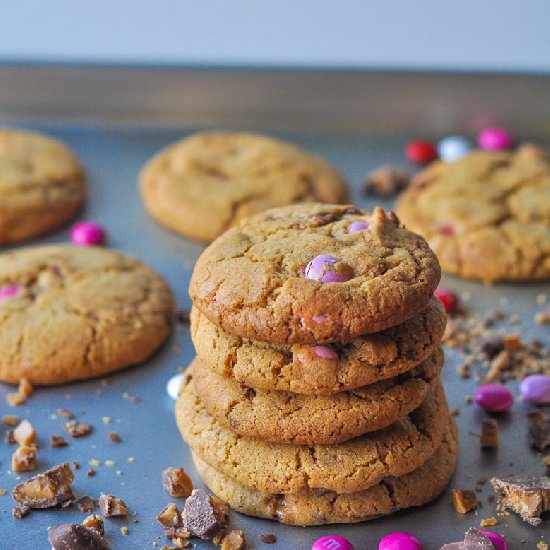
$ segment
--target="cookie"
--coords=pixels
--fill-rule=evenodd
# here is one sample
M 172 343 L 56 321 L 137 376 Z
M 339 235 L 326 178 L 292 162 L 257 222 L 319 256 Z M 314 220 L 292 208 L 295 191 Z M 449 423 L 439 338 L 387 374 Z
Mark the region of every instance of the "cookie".
M 113 251 L 100 248 L 56 245 L 21 249 L 0 254 L 0 289 L 10 289 L 9 294 L 0 298 L 0 380 L 16 384 L 23 376 L 36 385 L 50 385 L 99 376 L 143 361 L 159 347 L 170 333 L 174 307 L 171 290 L 160 276 L 138 260 Z
M 77 158 L 61 143 L 49 137 L 36 133 L 22 130 L 0 129 L 0 245 L 22 241 L 45 233 L 62 225 L 75 215 L 83 203 L 85 192 L 85 176 L 84 171 Z
M 372 214 L 349 206 L 307 204 L 275 209 L 244 221 L 211 244 L 197 261 L 190 283 L 190 295 L 196 307 L 212 322 L 229 332 L 245 338 L 276 343 L 321 343 L 346 341 L 366 333 L 377 332 L 406 321 L 426 308 L 439 281 L 440 271 L 437 259 L 423 239 L 401 227 L 396 216 L 377 207 Z
M 304 202 L 342 203 L 348 200 L 347 187 L 341 176 L 325 161 L 308 153 L 289 143 L 258 135 L 214 132 L 194 134 L 168 147 L 155 156 L 143 169 L 140 179 L 141 191 L 146 208 L 157 221 L 180 234 L 204 242 L 210 242 L 241 219 L 274 207 Z
M 251 488 L 270 493 L 295 493 L 317 489 L 321 489 L 345 493 L 364 490 L 388 476 L 401 476 L 419 467 L 434 454 L 441 442 L 449 416 L 443 388 L 439 385 L 417 410 L 383 430 L 362 436 L 335 446 L 299 446 L 271 443 L 241 436 L 226 428 L 218 421 L 208 414 L 204 405 L 196 395 L 192 379 L 185 377 L 176 407 L 176 421 L 185 441 L 199 457 L 220 472 Z
M 289 443 L 297 445 L 331 445 L 343 442 L 366 433 L 383 429 L 419 407 L 439 380 L 439 374 L 444 362 L 443 351 L 439 348 L 421 365 L 397 378 L 386 380 L 354 390 L 326 396 L 309 396 L 277 391 L 258 390 L 242 385 L 235 380 L 215 373 L 204 362 L 197 358 L 192 362 L 191 369 L 195 389 L 207 412 L 214 417 L 224 426 L 243 436 L 257 438 L 277 443 Z
M 434 456 L 417 469 L 401 477 L 395 478 L 387 478 L 365 490 L 353 493 L 341 494 L 319 491 L 307 494 L 277 494 L 261 492 L 247 487 L 214 469 L 193 453 L 195 465 L 201 477 L 211 491 L 235 510 L 246 515 L 275 520 L 285 524 L 300 526 L 362 522 L 397 512 L 401 509 L 423 505 L 437 498 L 446 487 L 455 469 L 457 445 L 456 428 L 452 419 L 442 443 Z
M 361 336 L 345 344 L 334 344 L 330 347 L 338 354 L 336 358 L 319 356 L 324 351 L 314 346 L 301 344 L 287 345 L 269 344 L 242 338 L 228 333 L 211 322 L 196 307 L 191 310 L 191 334 L 197 355 L 219 374 L 234 378 L 240 382 L 255 389 L 289 391 L 295 393 L 314 395 L 326 395 L 357 388 L 400 375 L 427 359 L 442 338 L 446 322 L 446 315 L 440 300 L 433 297 L 424 311 L 401 324 L 378 333 Z
M 445 272 L 488 282 L 550 279 L 550 157 L 532 145 L 524 145 L 514 152 L 475 151 L 455 162 L 435 162 L 416 177 L 411 187 L 401 195 L 397 208 L 398 215 L 408 228 L 424 235 L 437 255 Z

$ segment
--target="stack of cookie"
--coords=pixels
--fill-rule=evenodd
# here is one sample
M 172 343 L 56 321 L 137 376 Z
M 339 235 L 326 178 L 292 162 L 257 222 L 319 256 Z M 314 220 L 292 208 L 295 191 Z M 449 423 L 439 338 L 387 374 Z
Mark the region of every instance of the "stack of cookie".
M 308 204 L 274 209 L 247 220 L 218 238 L 201 256 L 193 274 L 190 291 L 193 302 L 192 335 L 198 356 L 193 362 L 184 381 L 176 409 L 177 423 L 191 450 L 199 473 L 211 490 L 238 511 L 291 524 L 304 525 L 361 521 L 433 500 L 446 485 L 455 467 L 456 435 L 439 377 L 444 357 L 439 345 L 445 326 L 445 313 L 433 293 L 441 276 L 437 260 L 423 239 L 401 227 L 395 215 L 378 208 L 371 214 L 349 206 Z

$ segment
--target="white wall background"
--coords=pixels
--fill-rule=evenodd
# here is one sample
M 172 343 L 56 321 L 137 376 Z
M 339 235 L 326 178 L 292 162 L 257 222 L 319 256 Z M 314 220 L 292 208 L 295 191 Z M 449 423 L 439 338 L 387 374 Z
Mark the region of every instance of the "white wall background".
M 540 0 L 211 0 L 0 0 L 0 61 L 32 61 L 157 64 L 327 66 L 361 68 L 446 69 L 550 72 L 550 0 Z

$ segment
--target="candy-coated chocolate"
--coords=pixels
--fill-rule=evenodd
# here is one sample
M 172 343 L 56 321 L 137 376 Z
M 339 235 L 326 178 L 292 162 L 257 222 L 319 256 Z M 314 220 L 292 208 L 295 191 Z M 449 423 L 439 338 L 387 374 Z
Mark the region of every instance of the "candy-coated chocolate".
M 523 398 L 532 402 L 541 404 L 550 403 L 550 376 L 542 374 L 534 374 L 523 379 L 520 385 L 520 391 Z
M 338 353 L 331 346 L 318 345 L 313 348 L 316 355 L 319 357 L 326 359 L 338 359 Z
M 380 550 L 421 550 L 422 546 L 419 540 L 411 534 L 404 532 L 395 532 L 385 536 L 380 540 L 378 548 Z
M 363 221 L 358 221 L 351 223 L 349 227 L 348 228 L 348 233 L 353 233 L 367 229 L 368 229 L 368 223 Z
M 321 315 L 316 315 L 312 316 L 312 320 L 316 323 L 320 323 L 325 322 L 329 318 L 327 314 L 323 314 Z
M 478 143 L 481 148 L 488 150 L 505 150 L 511 148 L 513 144 L 513 140 L 509 132 L 502 128 L 493 127 L 491 128 L 487 128 L 480 132 L 478 136 Z
M 346 539 L 342 537 L 334 535 L 329 535 L 319 539 L 314 542 L 312 546 L 312 550 L 353 550 L 352 544 Z
M 459 136 L 448 136 L 438 142 L 438 154 L 441 160 L 448 162 L 450 162 L 458 160 L 467 154 L 472 148 L 470 143 L 466 138 Z
M 178 397 L 179 392 L 182 382 L 183 378 L 183 374 L 181 373 L 170 378 L 166 386 L 166 390 L 169 396 L 175 401 Z
M 447 313 L 453 313 L 457 309 L 458 303 L 458 297 L 453 291 L 440 287 L 435 290 L 434 294 L 442 303 Z
M 72 226 L 70 233 L 72 241 L 76 244 L 86 246 L 100 245 L 106 240 L 106 232 L 100 225 L 93 222 L 83 221 Z
M 493 412 L 502 412 L 508 410 L 513 404 L 514 399 L 512 393 L 505 387 L 499 384 L 486 384 L 477 389 L 474 397 L 477 404 L 487 410 Z
M 406 146 L 405 153 L 406 157 L 412 162 L 418 164 L 426 164 L 437 158 L 437 149 L 432 143 L 425 141 L 418 140 L 411 142 Z
M 488 538 L 491 542 L 496 550 L 508 550 L 508 546 L 506 541 L 504 537 L 496 533 L 490 531 L 483 530 L 479 531 Z
M 350 279 L 352 275 L 351 268 L 340 259 L 328 254 L 323 254 L 316 257 L 308 263 L 305 269 L 305 274 L 307 278 L 323 283 L 340 282 L 344 282 Z
M 19 292 L 20 288 L 19 286 L 15 285 L 6 285 L 8 286 L 0 287 L 0 299 L 7 298 L 11 296 L 13 296 Z

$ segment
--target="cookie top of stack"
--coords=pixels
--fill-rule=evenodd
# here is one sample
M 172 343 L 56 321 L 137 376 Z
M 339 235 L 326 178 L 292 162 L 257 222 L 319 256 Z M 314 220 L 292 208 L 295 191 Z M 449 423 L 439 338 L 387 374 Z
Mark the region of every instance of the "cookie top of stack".
M 229 332 L 245 338 L 282 344 L 344 342 L 367 333 L 377 332 L 406 321 L 426 308 L 440 279 L 440 268 L 436 257 L 424 239 L 402 227 L 395 215 L 378 207 L 371 213 L 350 206 L 306 204 L 274 209 L 246 220 L 217 239 L 198 260 L 190 283 L 190 294 L 195 306 L 211 321 Z
M 550 278 L 550 158 L 533 145 L 524 145 L 514 152 L 475 151 L 454 162 L 435 162 L 416 177 L 410 188 L 401 195 L 397 208 L 398 214 L 407 227 L 423 235 L 437 254 L 445 271 L 462 276 L 491 282 L 501 280 L 541 280 Z

